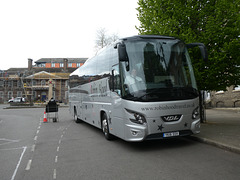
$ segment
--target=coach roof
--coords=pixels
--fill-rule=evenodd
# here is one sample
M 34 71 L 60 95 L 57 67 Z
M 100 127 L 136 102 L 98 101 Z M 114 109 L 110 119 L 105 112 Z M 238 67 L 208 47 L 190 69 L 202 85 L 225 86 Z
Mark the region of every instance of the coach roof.
M 167 36 L 153 35 L 135 35 L 137 36 L 126 37 L 128 38 L 123 38 L 120 40 L 134 40 L 149 39 L 165 39 L 174 40 L 178 38 Z

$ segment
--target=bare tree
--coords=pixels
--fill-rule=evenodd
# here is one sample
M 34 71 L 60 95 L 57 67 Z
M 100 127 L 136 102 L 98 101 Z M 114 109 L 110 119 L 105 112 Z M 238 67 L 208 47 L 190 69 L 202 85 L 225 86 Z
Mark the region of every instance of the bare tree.
M 119 37 L 117 33 L 115 33 L 111 35 L 110 38 L 110 43 L 114 42 L 119 39 Z
M 96 45 L 95 46 L 96 52 L 103 48 L 104 47 L 110 44 L 118 39 L 119 39 L 119 37 L 116 33 L 111 35 L 109 35 L 108 36 L 107 31 L 105 28 L 101 28 L 97 30 L 96 37 L 96 42 L 95 40 Z
M 97 30 L 96 39 L 96 46 L 100 48 L 102 48 L 106 46 L 107 44 L 108 46 L 108 42 L 107 31 L 105 28 L 101 28 Z

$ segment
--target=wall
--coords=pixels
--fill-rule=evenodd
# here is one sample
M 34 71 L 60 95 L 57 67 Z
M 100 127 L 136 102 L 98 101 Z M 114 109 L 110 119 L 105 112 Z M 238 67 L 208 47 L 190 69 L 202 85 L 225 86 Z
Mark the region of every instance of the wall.
M 240 89 L 234 89 L 234 86 L 228 87 L 226 91 L 222 91 L 214 92 L 216 91 L 211 92 L 211 106 L 214 107 L 240 107 Z

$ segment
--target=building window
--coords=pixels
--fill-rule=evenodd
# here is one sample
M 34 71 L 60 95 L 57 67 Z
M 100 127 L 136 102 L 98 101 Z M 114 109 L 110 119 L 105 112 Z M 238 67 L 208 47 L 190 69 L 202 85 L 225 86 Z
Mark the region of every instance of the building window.
M 33 86 L 36 86 L 37 85 L 37 81 L 35 80 L 33 80 L 32 83 Z
M 8 81 L 8 87 L 12 87 L 13 85 L 13 81 Z
M 11 99 L 13 96 L 13 92 L 12 91 L 8 91 L 8 99 Z
M 3 91 L 0 91 L 0 98 L 3 99 L 3 95 L 4 95 Z
M 35 91 L 33 91 L 33 97 L 35 101 L 37 97 L 37 92 Z
M 4 81 L 0 81 L 0 87 L 4 87 Z
M 17 92 L 17 97 L 22 97 L 22 92 L 20 91 Z
M 77 67 L 80 67 L 82 65 L 79 63 L 77 63 Z
M 41 82 L 41 86 L 45 86 L 46 84 L 46 80 L 42 80 Z
M 60 63 L 60 67 L 64 67 L 64 63 Z
M 68 67 L 72 67 L 72 63 L 68 63 Z
M 20 80 L 18 81 L 17 82 L 17 87 L 20 88 L 22 87 L 22 84 Z
M 37 67 L 45 67 L 46 66 L 45 63 L 41 63 L 37 64 Z
M 55 67 L 55 63 L 51 63 L 51 67 Z

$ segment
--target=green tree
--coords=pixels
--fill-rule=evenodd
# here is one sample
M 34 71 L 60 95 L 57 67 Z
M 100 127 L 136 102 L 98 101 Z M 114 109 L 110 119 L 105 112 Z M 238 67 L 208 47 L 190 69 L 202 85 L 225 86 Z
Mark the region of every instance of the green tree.
M 195 49 L 190 51 L 193 61 L 193 66 L 195 70 L 195 74 L 198 84 L 199 89 L 204 90 L 225 90 L 226 87 L 233 85 L 240 85 L 240 0 L 138 0 L 139 7 L 137 8 L 138 12 L 138 18 L 140 22 L 140 26 L 138 28 L 140 34 L 153 34 L 173 36 L 177 37 L 183 40 L 187 43 L 196 42 L 201 42 L 206 45 L 209 55 L 209 60 L 206 62 L 199 58 L 199 53 Z

